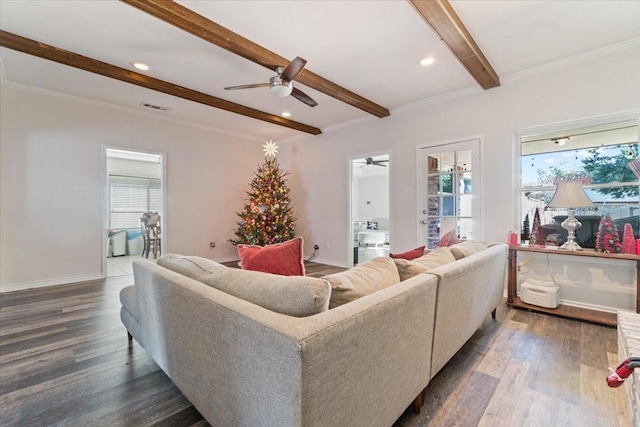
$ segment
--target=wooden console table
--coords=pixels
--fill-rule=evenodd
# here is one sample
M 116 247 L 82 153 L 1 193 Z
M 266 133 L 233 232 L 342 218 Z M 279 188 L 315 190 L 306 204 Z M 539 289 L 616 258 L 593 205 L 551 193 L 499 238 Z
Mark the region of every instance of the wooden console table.
M 549 308 L 528 304 L 521 301 L 517 294 L 517 253 L 520 251 L 572 256 L 583 256 L 597 258 L 603 258 L 636 261 L 637 274 L 636 283 L 636 312 L 640 314 L 640 256 L 628 254 L 609 254 L 596 252 L 593 250 L 586 249 L 582 251 L 570 251 L 559 249 L 550 249 L 539 247 L 512 245 L 509 248 L 508 265 L 508 285 L 507 304 L 514 308 L 549 314 L 561 317 L 585 321 L 598 324 L 615 327 L 617 326 L 617 314 L 575 307 L 560 305 L 556 308 Z

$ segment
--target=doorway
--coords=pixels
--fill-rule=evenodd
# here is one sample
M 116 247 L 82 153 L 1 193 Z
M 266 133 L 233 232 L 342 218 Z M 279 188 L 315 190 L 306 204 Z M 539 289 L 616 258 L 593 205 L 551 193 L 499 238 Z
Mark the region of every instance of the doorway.
M 390 205 L 389 200 L 390 152 L 380 152 L 349 158 L 350 194 L 349 245 L 349 265 L 356 265 L 378 256 L 388 256 L 390 241 Z
M 144 240 L 140 225 L 140 218 L 144 212 L 158 212 L 162 227 L 162 236 L 166 235 L 164 209 L 164 198 L 165 155 L 161 153 L 145 152 L 137 150 L 109 147 L 104 147 L 104 215 L 103 222 L 107 231 L 103 238 L 103 247 L 105 251 L 103 270 L 105 277 L 112 277 L 132 274 L 132 262 L 141 258 L 143 254 Z M 166 245 L 160 236 L 162 244 L 157 245 L 161 250 Z M 148 259 L 155 260 L 152 254 Z
M 482 239 L 481 219 L 480 150 L 480 137 L 432 146 L 419 146 L 418 152 L 419 212 L 420 223 L 418 240 L 420 245 L 424 245 L 429 249 L 434 249 L 444 234 L 453 230 L 458 237 L 464 240 Z

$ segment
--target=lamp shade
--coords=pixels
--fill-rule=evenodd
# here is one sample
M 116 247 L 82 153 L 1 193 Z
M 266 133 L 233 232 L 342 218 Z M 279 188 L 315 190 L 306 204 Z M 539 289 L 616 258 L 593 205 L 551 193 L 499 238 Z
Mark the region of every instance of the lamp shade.
M 546 207 L 549 208 L 582 208 L 595 207 L 595 206 L 588 197 L 585 192 L 581 182 L 576 180 L 577 181 L 560 181 L 557 186 L 556 191 L 552 199 Z

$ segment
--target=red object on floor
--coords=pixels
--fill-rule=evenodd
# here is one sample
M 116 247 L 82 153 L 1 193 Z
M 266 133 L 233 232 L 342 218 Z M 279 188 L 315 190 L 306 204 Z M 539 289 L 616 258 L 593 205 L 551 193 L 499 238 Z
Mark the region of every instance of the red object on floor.
M 620 386 L 624 381 L 627 378 L 631 375 L 636 367 L 640 367 L 640 356 L 630 356 L 629 358 L 624 360 L 607 378 L 607 383 L 609 387 L 616 388 Z

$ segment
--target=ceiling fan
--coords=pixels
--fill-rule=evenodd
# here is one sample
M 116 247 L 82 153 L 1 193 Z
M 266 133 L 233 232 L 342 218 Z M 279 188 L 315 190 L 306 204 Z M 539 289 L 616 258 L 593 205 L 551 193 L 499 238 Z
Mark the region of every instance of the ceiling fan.
M 368 165 L 386 167 L 387 165 L 383 164 L 389 162 L 389 160 L 375 160 L 371 157 L 366 157 L 368 158 L 364 158 L 365 162 L 357 162 L 359 163 L 363 163 L 361 167 L 368 166 Z
M 260 83 L 225 87 L 225 90 L 232 90 L 254 88 L 267 87 L 279 97 L 285 97 L 290 95 L 309 106 L 314 107 L 319 104 L 306 94 L 293 86 L 293 82 L 296 77 L 303 69 L 307 61 L 299 57 L 297 57 L 285 67 L 279 66 L 273 67 L 278 75 L 271 77 L 269 83 Z

